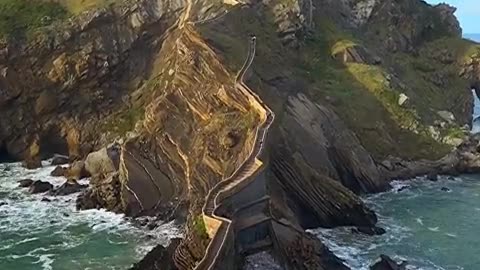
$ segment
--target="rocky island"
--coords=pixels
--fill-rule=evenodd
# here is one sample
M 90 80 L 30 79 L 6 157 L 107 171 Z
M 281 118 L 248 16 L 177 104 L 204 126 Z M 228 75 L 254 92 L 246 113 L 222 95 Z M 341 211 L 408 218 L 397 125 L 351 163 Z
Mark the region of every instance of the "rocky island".
M 152 217 L 157 220 L 178 222 L 184 229 L 183 239 L 174 239 L 168 247 L 158 246 L 132 269 L 241 269 L 246 255 L 268 250 L 284 269 L 350 269 L 318 239 L 304 230 L 321 227 L 355 226 L 359 232 L 370 234 L 382 233 L 375 213 L 364 204 L 359 195 L 389 190 L 391 180 L 427 175 L 432 178 L 439 174 L 480 173 L 479 137 L 469 136 L 473 109 L 472 89 L 480 95 L 480 45 L 461 37 L 462 31 L 454 14 L 456 8 L 443 4 L 432 6 L 420 0 L 322 0 L 297 1 L 135 0 L 117 1 L 93 0 L 81 7 L 65 0 L 51 2 L 18 0 L 43 12 L 24 20 L 1 19 L 0 26 L 3 36 L 0 52 L 0 159 L 22 161 L 27 168 L 41 167 L 41 160 L 60 154 L 68 156 L 71 167 L 59 173 L 74 181 L 90 175 L 90 184 L 77 199 L 77 209 L 104 208 L 133 218 Z

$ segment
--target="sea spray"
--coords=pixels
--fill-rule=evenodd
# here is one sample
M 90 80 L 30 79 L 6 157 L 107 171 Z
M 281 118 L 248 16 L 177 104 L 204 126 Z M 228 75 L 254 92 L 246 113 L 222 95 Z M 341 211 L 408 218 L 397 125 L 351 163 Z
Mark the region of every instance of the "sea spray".
M 480 217 L 476 209 L 480 200 L 477 196 L 480 192 L 480 176 L 464 176 L 454 178 L 441 176 L 438 182 L 431 182 L 422 177 L 409 181 L 394 181 L 392 190 L 386 193 L 376 194 L 364 198 L 366 204 L 377 212 L 379 219 L 379 226 L 385 228 L 387 233 L 380 236 L 370 236 L 351 233 L 351 228 L 317 229 L 311 231 L 349 266 L 353 269 L 366 270 L 382 254 L 386 254 L 400 261 L 405 259 L 409 264 L 408 269 L 436 270 L 441 269 L 460 269 L 471 270 L 478 269 L 480 262 L 478 255 L 478 248 L 480 244 L 480 239 L 477 234 Z M 448 188 L 451 192 L 443 191 L 442 187 Z
M 180 233 L 178 227 L 173 223 L 164 224 L 151 231 L 135 227 L 121 215 L 103 210 L 96 210 L 76 211 L 75 206 L 75 201 L 77 194 L 55 197 L 44 194 L 29 194 L 26 189 L 19 188 L 17 181 L 22 179 L 29 178 L 36 180 L 48 181 L 58 188 L 66 179 L 62 177 L 51 177 L 50 172 L 55 168 L 44 162 L 45 167 L 33 170 L 27 170 L 21 167 L 19 163 L 0 164 L 0 204 L 0 242 L 0 269 L 14 269 L 18 270 L 37 269 L 128 269 L 130 265 L 138 260 L 157 244 L 167 244 L 172 237 L 178 237 Z M 49 198 L 50 202 L 41 201 L 45 197 Z M 88 183 L 88 180 L 81 180 L 82 184 Z

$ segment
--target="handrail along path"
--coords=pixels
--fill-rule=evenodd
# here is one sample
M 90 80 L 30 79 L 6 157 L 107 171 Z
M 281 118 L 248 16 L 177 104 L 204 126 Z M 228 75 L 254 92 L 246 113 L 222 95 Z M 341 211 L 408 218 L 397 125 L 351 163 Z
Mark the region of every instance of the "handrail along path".
M 202 209 L 203 215 L 217 220 L 221 222 L 220 226 L 207 247 L 205 255 L 201 261 L 195 266 L 194 270 L 210 270 L 214 269 L 221 251 L 223 248 L 228 235 L 230 233 L 232 220 L 215 214 L 219 208 L 222 201 L 227 197 L 234 194 L 227 192 L 242 182 L 249 179 L 260 167 L 257 162 L 259 157 L 263 150 L 265 139 L 269 129 L 275 118 L 275 114 L 263 102 L 256 93 L 251 90 L 244 82 L 244 77 L 254 60 L 256 48 L 256 37 L 252 35 L 249 45 L 249 49 L 247 57 L 242 67 L 235 78 L 235 86 L 250 95 L 266 110 L 266 116 L 261 125 L 256 129 L 255 136 L 255 142 L 250 153 L 243 163 L 229 177 L 218 183 L 209 191 L 204 205 Z

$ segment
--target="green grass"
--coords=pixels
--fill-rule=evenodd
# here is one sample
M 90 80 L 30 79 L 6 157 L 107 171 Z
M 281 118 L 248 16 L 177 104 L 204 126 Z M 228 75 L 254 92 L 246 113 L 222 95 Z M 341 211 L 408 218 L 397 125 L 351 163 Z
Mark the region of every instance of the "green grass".
M 115 115 L 109 116 L 105 122 L 102 128 L 103 131 L 108 132 L 114 135 L 124 136 L 128 132 L 134 130 L 135 126 L 137 122 L 143 119 L 145 112 L 143 107 L 133 107 L 124 110 L 119 113 Z
M 45 2 L 34 0 L 0 0 L 0 36 L 4 38 L 24 37 L 29 35 L 33 31 L 41 27 L 46 26 L 56 21 L 64 19 L 68 17 L 68 11 L 60 4 L 53 2 Z
M 398 105 L 399 92 L 391 88 L 386 77 L 384 72 L 380 67 L 363 64 L 353 63 L 346 64 L 348 70 L 358 82 L 359 82 L 381 102 L 387 111 L 391 114 L 393 118 L 403 129 L 416 130 L 419 128 L 419 124 L 416 119 L 418 118 L 414 110 L 402 108 L 402 107 Z
M 451 127 L 443 131 L 444 133 L 445 134 L 441 134 L 445 137 L 454 138 L 460 138 L 458 139 L 464 138 L 467 134 L 468 136 L 468 131 L 458 127 Z
M 110 4 L 115 2 L 115 0 L 61 0 L 61 4 L 71 13 L 75 15 L 76 15 L 84 11 L 89 9 L 100 8 L 104 7 Z
M 343 39 L 338 41 L 332 46 L 331 55 L 334 56 L 339 53 L 344 51 L 349 48 L 353 47 L 356 45 L 357 45 L 354 41 L 347 39 Z
M 409 54 L 401 53 L 394 54 L 391 61 L 403 83 L 405 83 L 408 87 L 406 94 L 411 97 L 411 101 L 417 110 L 418 115 L 428 124 L 432 124 L 438 117 L 435 112 L 441 110 L 445 110 L 453 112 L 456 116 L 464 114 L 464 107 L 451 105 L 462 103 L 462 100 L 466 102 L 470 97 L 469 84 L 459 76 L 459 66 L 472 56 L 478 53 L 480 47 L 472 42 L 456 38 L 442 38 L 424 44 L 419 50 L 418 55 L 414 56 Z M 436 85 L 437 81 L 444 85 Z
M 280 98 L 268 100 L 271 96 L 276 96 L 270 92 L 264 92 L 271 88 L 267 81 L 280 77 L 291 78 L 291 81 L 299 82 L 298 87 L 281 86 L 276 90 L 279 95 L 294 95 L 295 91 L 301 91 L 307 94 L 312 100 L 321 104 L 329 104 L 372 154 L 380 160 L 388 155 L 394 154 L 401 157 L 414 159 L 423 158 L 435 159 L 450 151 L 450 147 L 437 142 L 421 130 L 418 134 L 400 127 L 409 128 L 416 123 L 416 112 L 398 107 L 398 95 L 387 84 L 385 76 L 380 68 L 373 66 L 347 66 L 332 57 L 346 49 L 355 46 L 360 46 L 362 42 L 346 31 L 339 31 L 334 23 L 320 16 L 315 17 L 315 31 L 303 42 L 301 50 L 292 50 L 282 45 L 276 32 L 273 17 L 269 10 L 257 10 L 246 9 L 231 12 L 223 26 L 206 25 L 201 27 L 202 35 L 208 38 L 218 48 L 231 70 L 237 70 L 243 62 L 246 51 L 248 33 L 254 33 L 257 37 L 257 53 L 252 68 L 254 73 L 249 82 L 251 88 L 256 90 L 276 112 L 276 122 L 281 124 L 285 110 Z M 361 78 L 362 74 L 372 78 Z M 260 17 L 257 13 L 262 12 Z
M 195 232 L 195 234 L 201 237 L 202 238 L 208 238 L 208 236 L 205 223 L 204 222 L 203 217 L 200 213 L 200 215 L 196 216 L 193 221 L 193 228 Z
M 296 76 L 303 77 L 310 81 L 309 94 L 315 100 L 324 103 L 330 103 L 327 98 L 335 100 L 332 104 L 336 112 L 357 135 L 364 146 L 376 157 L 381 159 L 387 155 L 394 153 L 398 156 L 412 158 L 438 158 L 450 151 L 450 147 L 435 141 L 418 121 L 417 111 L 410 109 L 398 106 L 398 96 L 402 92 L 391 85 L 384 70 L 379 66 L 355 63 L 344 64 L 332 57 L 343 50 L 355 46 L 359 46 L 359 41 L 344 31 L 338 31 L 332 23 L 322 19 L 322 24 L 316 23 L 321 29 L 317 32 L 306 42 L 305 47 L 297 65 Z

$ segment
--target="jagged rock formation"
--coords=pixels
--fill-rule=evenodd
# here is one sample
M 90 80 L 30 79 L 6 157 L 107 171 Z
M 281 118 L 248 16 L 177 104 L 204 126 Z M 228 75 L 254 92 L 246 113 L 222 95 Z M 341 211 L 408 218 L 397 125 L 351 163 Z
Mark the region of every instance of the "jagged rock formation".
M 168 248 L 164 248 L 164 247 L 160 245 L 156 247 L 140 262 L 135 264 L 130 270 L 172 270 L 176 269 L 176 268 L 172 259 L 176 248 L 180 242 L 180 239 L 172 239 L 171 243 L 169 244 Z
M 1 72 L 0 112 L 2 116 L 0 122 L 0 148 L 5 149 L 12 158 L 31 160 L 44 158 L 55 153 L 69 155 L 73 158 L 83 157 L 92 150 L 108 142 L 107 134 L 115 132 L 108 116 L 114 115 L 131 106 L 132 101 L 126 94 L 140 85 L 148 76 L 151 71 L 151 51 L 156 47 L 148 40 L 152 35 L 156 38 L 172 24 L 183 5 L 182 1 L 139 1 L 133 5 L 116 6 L 101 10 L 86 12 L 76 19 L 44 29 L 33 37 L 29 44 L 2 43 L 0 62 Z M 31 150 L 35 146 L 39 151 Z
M 405 175 L 411 176 L 437 169 L 439 162 L 424 161 L 427 168 L 400 171 L 401 158 L 436 160 L 451 151 L 453 142 L 464 137 L 463 125 L 471 123 L 472 102 L 471 87 L 480 90 L 479 45 L 459 38 L 461 31 L 450 7 L 445 5 L 431 6 L 419 0 L 371 0 L 253 1 L 247 5 L 234 2 L 157 0 L 133 0 L 127 3 L 119 3 L 43 29 L 30 41 L 13 41 L 3 44 L 0 55 L 0 155 L 25 160 L 28 167 L 38 167 L 41 159 L 56 153 L 69 155 L 71 160 L 87 158 L 70 166 L 71 178 L 80 178 L 86 168 L 92 176 L 90 188 L 79 197 L 78 205 L 81 209 L 102 207 L 132 216 L 149 215 L 185 221 L 185 236 L 174 252 L 184 268 L 193 268 L 203 257 L 210 239 L 201 221 L 201 209 L 208 192 L 247 159 L 255 141 L 255 132 L 263 118 L 252 101 L 253 97 L 235 87 L 237 71 L 241 68 L 247 51 L 248 37 L 253 33 L 257 39 L 257 54 L 246 83 L 277 116 L 262 154 L 271 222 L 288 222 L 290 229 L 279 229 L 278 240 L 283 248 L 301 243 L 304 248 L 285 250 L 292 253 L 287 264 L 303 270 L 297 263 L 306 257 L 312 258 L 308 265 L 317 269 L 343 269 L 342 264 L 318 241 L 303 234 L 302 229 L 319 226 L 330 227 L 348 225 L 373 227 L 377 216 L 362 203 L 357 194 L 386 190 L 390 178 Z M 463 171 L 478 167 L 476 145 L 460 153 L 452 154 Z M 392 155 L 399 156 L 389 163 L 379 162 Z M 450 159 L 440 167 L 446 172 Z M 442 115 L 452 115 L 447 122 Z M 398 102 L 406 96 L 409 102 Z

